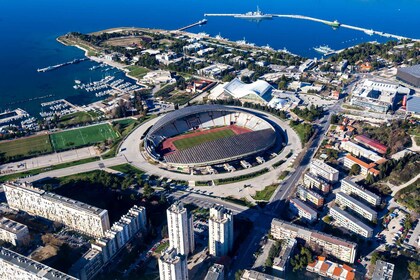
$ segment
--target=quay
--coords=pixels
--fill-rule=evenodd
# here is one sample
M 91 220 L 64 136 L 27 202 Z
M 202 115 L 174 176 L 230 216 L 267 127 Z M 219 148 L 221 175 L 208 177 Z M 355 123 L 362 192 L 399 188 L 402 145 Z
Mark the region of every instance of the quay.
M 183 31 L 191 28 L 195 26 L 202 25 L 206 24 L 207 23 L 207 19 L 203 19 L 199 21 L 194 23 L 181 28 L 176 30 L 177 31 Z
M 287 14 L 269 14 L 273 17 L 285 18 L 289 18 L 307 20 L 322 23 L 328 25 L 334 28 L 338 28 L 340 27 L 354 30 L 363 32 L 369 35 L 377 35 L 389 38 L 393 38 L 399 40 L 405 40 L 420 41 L 419 39 L 410 38 L 394 34 L 382 32 L 350 25 L 340 23 L 336 20 L 334 21 L 330 21 L 322 19 L 311 17 L 301 15 Z M 228 17 L 243 18 L 244 14 L 210 14 L 208 13 L 203 15 L 206 17 Z
M 37 69 L 37 72 L 45 72 L 57 69 L 61 67 L 73 64 L 76 64 L 83 61 L 87 60 L 89 58 L 83 58 L 79 59 L 75 59 L 71 61 L 55 65 Z

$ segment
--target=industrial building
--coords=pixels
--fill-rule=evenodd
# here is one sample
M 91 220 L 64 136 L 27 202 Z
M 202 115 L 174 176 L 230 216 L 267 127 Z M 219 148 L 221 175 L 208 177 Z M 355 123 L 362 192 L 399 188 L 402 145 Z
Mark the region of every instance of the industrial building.
M 331 188 L 331 184 L 329 183 L 324 179 L 311 173 L 305 173 L 303 178 L 303 182 L 306 187 L 311 188 L 309 189 L 315 188 L 321 191 L 325 194 L 330 192 Z
M 347 263 L 353 263 L 356 256 L 357 244 L 328 234 L 306 228 L 278 219 L 273 219 L 271 225 L 271 230 L 270 232 L 274 239 L 280 240 L 283 239 L 291 239 L 296 238 L 298 242 L 302 240 L 309 246 L 313 248 L 317 247 L 323 250 L 323 252 Z
M 289 204 L 289 208 L 293 214 L 297 215 L 305 220 L 309 222 L 314 222 L 317 218 L 317 212 L 304 203 L 304 202 L 294 198 L 295 199 L 291 199 Z
M 218 257 L 227 255 L 231 251 L 233 244 L 233 215 L 231 211 L 225 208 L 221 205 L 215 205 L 210 209 L 209 228 L 209 253 L 214 256 Z
M 27 226 L 17 222 L 4 217 L 0 219 L 0 240 L 11 243 L 12 245 L 16 246 L 26 244 L 29 240 L 29 231 Z
M 381 198 L 377 195 L 362 187 L 358 185 L 354 182 L 349 179 L 351 178 L 346 178 L 341 181 L 341 191 L 349 195 L 355 195 L 361 198 L 365 201 L 373 206 L 377 206 L 381 203 Z
M 175 248 L 170 248 L 165 251 L 161 255 L 158 260 L 160 280 L 188 280 L 188 272 L 186 256 L 179 254 Z
M 406 111 L 411 114 L 415 116 L 420 118 L 420 97 L 418 96 L 411 96 L 407 98 Z
M 311 202 L 314 206 L 318 207 L 318 208 L 323 206 L 324 202 L 324 199 L 320 194 L 316 193 L 315 192 L 300 185 L 299 185 L 297 189 L 297 196 L 302 200 Z
M 318 159 L 315 159 L 311 161 L 310 168 L 310 172 L 315 175 L 317 175 L 329 181 L 330 182 L 334 182 L 338 181 L 339 175 L 339 171 L 336 169 L 330 166 L 326 163 Z
M 76 280 L 78 279 L 43 264 L 39 262 L 31 260 L 31 259 L 6 248 L 0 247 L 0 279 L 5 280 L 14 280 L 18 279 L 33 280 L 38 280 L 42 279 L 49 280 Z
M 197 72 L 199 75 L 208 77 L 213 78 L 217 78 L 222 76 L 227 73 L 228 73 L 234 69 L 232 66 L 226 64 L 220 63 L 216 63 L 198 70 Z
M 342 207 L 346 207 L 357 213 L 361 216 L 374 223 L 377 219 L 377 212 L 373 210 L 372 209 L 361 202 L 350 196 L 342 192 L 338 192 L 336 195 L 336 203 L 337 203 Z
M 330 210 L 329 212 L 330 216 L 334 219 L 334 224 L 346 229 L 363 237 L 368 238 L 372 237 L 373 233 L 373 229 L 362 222 L 348 213 L 336 206 L 334 206 L 329 209 Z
M 194 251 L 194 241 L 193 218 L 187 211 L 182 202 L 178 201 L 173 204 L 167 209 L 167 221 L 168 225 L 169 245 L 171 248 L 175 248 L 179 254 L 184 255 L 188 255 Z
M 100 209 L 84 203 L 77 201 L 52 193 L 35 188 L 28 184 L 24 183 L 20 184 L 16 183 L 7 183 L 3 185 L 6 196 L 7 202 L 10 208 L 20 211 L 24 211 L 32 215 L 39 216 L 54 221 L 59 222 L 75 230 L 88 235 L 101 238 L 110 227 L 109 219 L 107 210 Z
M 396 77 L 400 80 L 415 87 L 420 88 L 420 64 L 419 64 L 412 66 L 408 67 L 398 68 Z

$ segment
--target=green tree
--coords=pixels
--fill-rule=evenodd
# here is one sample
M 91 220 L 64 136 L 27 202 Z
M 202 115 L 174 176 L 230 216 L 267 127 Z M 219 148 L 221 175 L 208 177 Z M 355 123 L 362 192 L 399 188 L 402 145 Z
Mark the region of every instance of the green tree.
M 410 274 L 410 278 L 414 280 L 419 280 L 420 278 L 420 263 L 413 261 L 408 263 L 408 270 Z
M 357 164 L 353 164 L 350 170 L 349 175 L 356 175 L 360 174 L 361 169 L 359 165 Z

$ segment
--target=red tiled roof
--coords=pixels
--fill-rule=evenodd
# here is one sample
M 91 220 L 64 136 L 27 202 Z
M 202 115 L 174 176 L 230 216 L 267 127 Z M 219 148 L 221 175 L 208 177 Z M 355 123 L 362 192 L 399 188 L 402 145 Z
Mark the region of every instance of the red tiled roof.
M 336 267 L 333 272 L 333 275 L 336 276 L 340 276 L 342 272 L 342 269 L 340 267 Z
M 353 280 L 355 277 L 355 273 L 353 272 L 348 272 L 348 274 L 346 276 L 346 280 Z
M 369 164 L 363 161 L 362 160 L 355 157 L 350 154 L 347 154 L 346 157 L 347 158 L 357 164 L 368 169 L 374 169 L 372 168 L 376 166 L 376 164 L 375 163 L 371 163 Z
M 329 264 L 325 262 L 321 265 L 320 271 L 322 272 L 326 272 L 328 270 L 329 266 Z
M 387 147 L 379 142 L 366 136 L 362 135 L 358 135 L 354 137 L 355 140 L 369 146 L 377 151 L 381 153 L 386 153 L 387 149 Z
M 353 268 L 345 264 L 343 264 L 343 269 L 344 269 L 350 272 L 351 271 L 353 271 Z

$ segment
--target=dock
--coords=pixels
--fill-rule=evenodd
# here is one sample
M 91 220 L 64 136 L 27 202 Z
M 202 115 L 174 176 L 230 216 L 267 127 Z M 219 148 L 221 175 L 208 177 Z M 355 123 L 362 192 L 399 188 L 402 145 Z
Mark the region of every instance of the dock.
M 73 64 L 76 64 L 83 61 L 87 60 L 89 58 L 82 58 L 80 59 L 75 59 L 71 61 L 55 65 L 37 69 L 37 72 L 45 72 L 54 70 L 59 68 L 65 66 Z
M 196 26 L 200 26 L 205 24 L 207 23 L 207 19 L 203 19 L 199 21 L 194 23 L 178 29 L 175 31 L 183 31 L 191 28 Z

